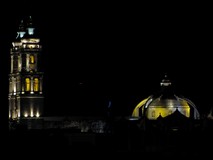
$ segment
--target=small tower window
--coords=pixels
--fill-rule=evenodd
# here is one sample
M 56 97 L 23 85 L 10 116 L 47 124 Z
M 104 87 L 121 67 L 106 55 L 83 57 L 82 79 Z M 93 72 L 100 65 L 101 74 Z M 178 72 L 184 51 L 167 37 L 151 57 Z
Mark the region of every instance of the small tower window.
M 36 78 L 34 80 L 34 89 L 35 93 L 37 91 L 39 91 L 39 80 L 40 79 Z
M 32 55 L 30 55 L 30 63 L 33 64 L 35 63 L 35 57 Z
M 155 111 L 152 111 L 152 117 L 155 118 Z
M 30 91 L 30 78 L 26 78 L 25 81 L 25 91 Z

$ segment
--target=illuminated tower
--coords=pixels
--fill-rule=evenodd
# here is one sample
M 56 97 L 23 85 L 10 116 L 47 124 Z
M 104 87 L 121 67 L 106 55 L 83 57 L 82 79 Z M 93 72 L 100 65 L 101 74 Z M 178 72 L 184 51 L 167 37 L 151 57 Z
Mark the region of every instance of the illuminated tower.
M 24 21 L 22 20 L 19 26 L 16 39 L 12 44 L 10 55 L 11 64 L 9 78 L 9 118 L 12 119 L 17 120 L 21 119 L 25 117 L 38 117 L 42 116 L 43 112 L 43 104 L 44 98 L 42 90 L 43 80 L 43 73 L 38 71 L 39 58 L 41 51 L 40 39 L 36 35 L 34 31 L 35 29 L 32 22 L 32 18 L 30 17 Z

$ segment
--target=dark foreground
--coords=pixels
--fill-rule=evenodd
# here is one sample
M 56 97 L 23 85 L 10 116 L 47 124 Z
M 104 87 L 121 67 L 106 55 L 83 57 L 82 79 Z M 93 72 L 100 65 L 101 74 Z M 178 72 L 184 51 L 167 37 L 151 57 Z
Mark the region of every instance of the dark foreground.
M 93 154 L 94 156 L 98 153 L 101 153 L 103 157 L 112 155 L 116 153 L 123 154 L 129 153 L 133 156 L 140 155 L 152 157 L 187 157 L 192 158 L 200 156 L 203 157 L 207 156 L 212 155 L 213 133 L 211 129 L 209 128 L 205 130 L 177 131 L 179 130 L 167 131 L 152 130 L 146 131 L 135 128 L 127 127 L 114 129 L 112 133 L 101 133 L 79 132 L 78 130 L 68 129 L 30 130 L 17 130 L 9 131 L 9 139 L 10 149 L 17 151 L 20 153 L 44 154 L 55 155 L 53 154 L 72 155 L 77 154 L 81 155 L 88 154 Z

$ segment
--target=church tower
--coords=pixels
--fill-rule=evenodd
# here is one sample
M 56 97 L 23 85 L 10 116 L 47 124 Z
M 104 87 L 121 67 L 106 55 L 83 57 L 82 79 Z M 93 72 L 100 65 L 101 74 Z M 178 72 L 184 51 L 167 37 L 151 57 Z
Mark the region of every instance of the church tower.
M 10 54 L 11 68 L 10 66 L 9 81 L 9 119 L 18 120 L 25 118 L 35 117 L 34 118 L 39 117 L 43 115 L 43 104 L 44 98 L 42 89 L 43 81 L 43 72 L 39 72 L 39 59 L 41 52 L 42 47 L 40 44 L 40 39 L 36 36 L 35 32 L 35 28 L 33 24 L 32 18 L 31 16 L 21 21 L 19 26 L 16 39 L 12 43 Z

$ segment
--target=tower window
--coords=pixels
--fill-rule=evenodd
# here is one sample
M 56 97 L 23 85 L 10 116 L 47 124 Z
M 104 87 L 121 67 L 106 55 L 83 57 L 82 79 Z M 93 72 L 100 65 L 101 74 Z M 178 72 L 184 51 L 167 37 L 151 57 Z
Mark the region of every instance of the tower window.
M 25 81 L 25 91 L 30 91 L 30 78 L 26 78 Z
M 33 64 L 35 63 L 35 57 L 32 55 L 30 55 L 30 63 Z
M 39 80 L 40 79 L 36 78 L 34 80 L 34 91 L 39 91 Z
M 152 111 L 152 116 L 154 119 L 155 115 L 155 111 Z
M 18 71 L 18 57 L 14 57 L 13 62 L 13 68 L 15 72 Z

